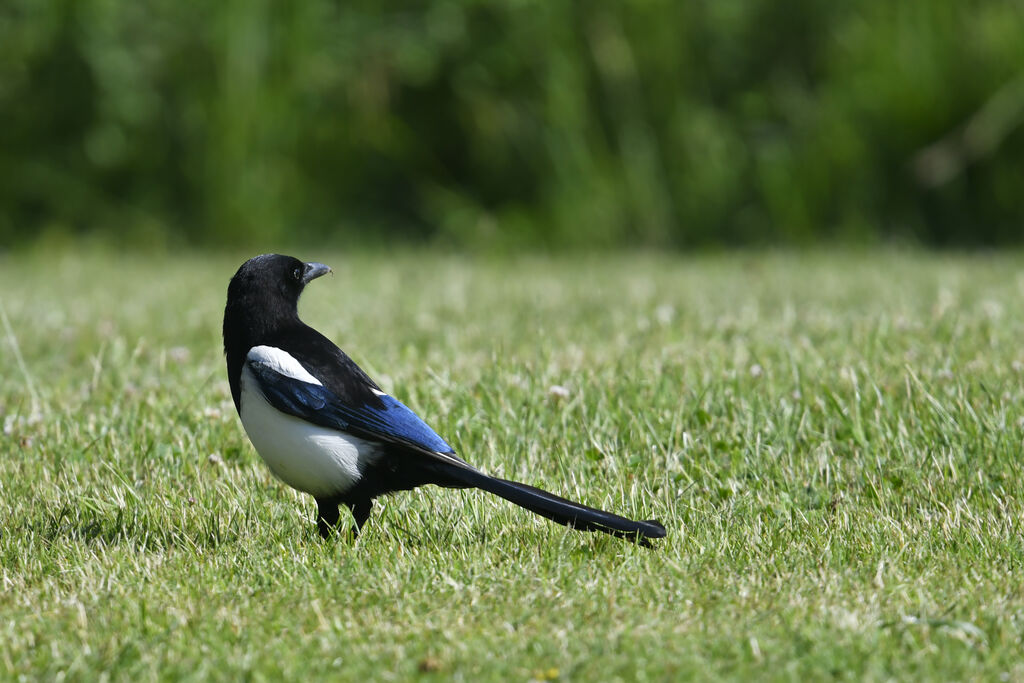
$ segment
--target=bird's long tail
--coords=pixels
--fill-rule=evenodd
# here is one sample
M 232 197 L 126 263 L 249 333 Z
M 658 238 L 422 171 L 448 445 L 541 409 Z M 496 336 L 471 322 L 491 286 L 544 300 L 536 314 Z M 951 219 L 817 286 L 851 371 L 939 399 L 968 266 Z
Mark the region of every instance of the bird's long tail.
M 650 545 L 650 540 L 666 537 L 666 528 L 656 520 L 634 521 L 612 513 L 571 501 L 535 487 L 517 482 L 492 477 L 474 469 L 451 468 L 449 475 L 469 486 L 478 488 L 499 496 L 550 520 L 579 530 L 598 531 L 633 540 L 643 545 Z

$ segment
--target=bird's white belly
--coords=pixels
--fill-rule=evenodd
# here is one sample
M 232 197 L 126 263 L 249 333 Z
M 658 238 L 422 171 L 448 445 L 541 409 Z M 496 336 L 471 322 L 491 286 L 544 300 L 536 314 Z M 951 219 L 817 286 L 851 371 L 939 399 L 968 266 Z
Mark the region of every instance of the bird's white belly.
M 347 491 L 359 480 L 366 465 L 377 458 L 378 452 L 374 444 L 335 430 L 318 426 L 277 410 L 264 397 L 247 365 L 242 370 L 240 389 L 240 416 L 245 430 L 256 450 L 274 475 L 292 487 L 318 497 L 327 497 L 339 495 Z

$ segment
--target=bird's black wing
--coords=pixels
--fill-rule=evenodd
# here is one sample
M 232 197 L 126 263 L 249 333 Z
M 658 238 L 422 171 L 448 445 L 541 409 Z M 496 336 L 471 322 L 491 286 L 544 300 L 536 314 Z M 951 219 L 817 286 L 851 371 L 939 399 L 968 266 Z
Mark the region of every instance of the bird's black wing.
M 367 405 L 373 408 L 384 409 L 384 403 L 378 397 L 383 393 L 378 385 L 346 354 L 329 339 L 316 330 L 300 322 L 299 325 L 283 328 L 263 342 L 286 353 L 294 358 L 344 405 L 357 406 Z
M 341 400 L 331 389 L 319 384 L 303 381 L 279 372 L 270 364 L 251 359 L 246 362 L 262 394 L 272 406 L 281 411 L 319 426 L 350 433 L 361 438 L 406 446 L 429 455 L 439 456 L 446 462 L 466 465 L 454 455 L 454 449 L 411 410 L 399 401 L 386 394 L 375 394 L 376 402 L 355 404 Z

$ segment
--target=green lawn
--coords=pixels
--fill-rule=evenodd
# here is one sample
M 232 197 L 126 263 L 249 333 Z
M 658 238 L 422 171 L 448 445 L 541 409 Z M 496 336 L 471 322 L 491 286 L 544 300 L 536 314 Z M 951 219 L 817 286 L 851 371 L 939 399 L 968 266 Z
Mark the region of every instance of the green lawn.
M 247 442 L 230 401 L 220 347 L 220 320 L 227 281 L 245 256 L 10 255 L 0 259 L 0 678 L 174 678 L 495 680 L 858 679 L 1022 679 L 1024 620 L 1022 439 L 1024 435 L 1024 255 L 964 256 L 869 252 L 680 257 L 612 256 L 475 261 L 432 254 L 296 254 L 333 265 L 337 274 L 312 283 L 300 307 L 305 319 L 334 339 L 389 391 L 415 409 L 468 460 L 486 469 L 629 515 L 662 519 L 670 536 L 652 549 L 556 526 L 485 493 L 428 488 L 382 500 L 358 542 L 318 540 L 311 500 L 274 481 Z

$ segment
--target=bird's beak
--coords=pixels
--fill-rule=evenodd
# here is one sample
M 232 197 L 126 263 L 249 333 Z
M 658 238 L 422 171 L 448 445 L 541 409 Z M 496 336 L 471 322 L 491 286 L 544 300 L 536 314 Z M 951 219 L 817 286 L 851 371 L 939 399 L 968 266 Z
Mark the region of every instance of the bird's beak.
M 333 270 L 328 266 L 324 264 L 315 262 L 311 262 L 304 265 L 304 271 L 302 279 L 303 284 L 307 284 L 314 279 L 331 272 Z

